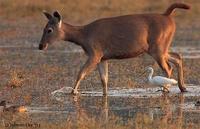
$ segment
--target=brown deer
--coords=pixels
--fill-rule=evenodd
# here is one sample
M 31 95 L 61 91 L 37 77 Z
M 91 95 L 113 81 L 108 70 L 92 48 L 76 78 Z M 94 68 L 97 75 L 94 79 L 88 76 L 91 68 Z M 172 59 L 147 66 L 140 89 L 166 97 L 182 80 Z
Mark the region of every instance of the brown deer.
M 107 60 L 112 59 L 119 59 L 132 58 L 137 56 L 143 53 L 147 53 L 155 59 L 163 71 L 166 73 L 167 77 L 171 77 L 172 69 L 170 63 L 174 64 L 178 70 L 178 81 L 179 89 L 183 92 L 187 90 L 184 85 L 183 76 L 182 58 L 178 53 L 170 52 L 168 50 L 172 41 L 175 31 L 176 26 L 173 18 L 172 14 L 175 8 L 190 9 L 190 6 L 182 3 L 174 3 L 162 14 L 139 14 L 129 15 L 107 18 L 100 19 L 93 22 L 89 24 L 82 26 L 73 26 L 69 24 L 63 22 L 60 14 L 56 10 L 52 15 L 46 12 L 43 13 L 48 18 L 48 23 L 44 29 L 42 38 L 39 45 L 39 49 L 43 50 L 47 49 L 48 44 L 52 44 L 55 40 L 62 40 L 69 41 L 81 46 L 85 52 L 89 56 L 86 62 L 79 72 L 72 94 L 77 94 L 79 85 L 81 80 L 90 72 L 97 66 L 98 68 L 103 86 L 103 94 L 106 95 L 107 93 L 108 71 L 108 65 Z

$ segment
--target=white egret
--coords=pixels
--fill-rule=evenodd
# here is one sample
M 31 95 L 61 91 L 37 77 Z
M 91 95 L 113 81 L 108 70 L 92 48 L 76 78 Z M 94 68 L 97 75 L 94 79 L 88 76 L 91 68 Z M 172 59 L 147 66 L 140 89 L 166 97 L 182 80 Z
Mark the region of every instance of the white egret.
M 177 81 L 174 79 L 169 78 L 160 76 L 156 76 L 152 77 L 154 72 L 153 68 L 152 67 L 148 67 L 147 69 L 150 73 L 148 77 L 148 79 L 149 83 L 153 85 L 157 85 L 163 87 L 163 90 L 161 91 L 165 91 L 169 92 L 168 87 L 169 86 L 177 84 Z

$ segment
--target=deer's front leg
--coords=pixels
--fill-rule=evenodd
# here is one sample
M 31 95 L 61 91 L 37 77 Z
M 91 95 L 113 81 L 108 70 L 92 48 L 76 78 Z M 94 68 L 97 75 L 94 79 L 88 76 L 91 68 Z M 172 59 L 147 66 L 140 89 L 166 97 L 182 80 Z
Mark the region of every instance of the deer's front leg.
M 78 94 L 78 88 L 80 84 L 80 82 L 88 73 L 89 75 L 89 71 L 90 73 L 96 66 L 100 61 L 100 58 L 96 56 L 93 56 L 89 57 L 87 61 L 81 69 L 78 75 L 78 77 L 75 84 L 74 88 L 72 92 L 74 94 Z
M 103 87 L 103 95 L 107 95 L 107 89 L 108 75 L 108 65 L 107 61 L 103 61 L 98 64 L 98 69 L 101 79 Z

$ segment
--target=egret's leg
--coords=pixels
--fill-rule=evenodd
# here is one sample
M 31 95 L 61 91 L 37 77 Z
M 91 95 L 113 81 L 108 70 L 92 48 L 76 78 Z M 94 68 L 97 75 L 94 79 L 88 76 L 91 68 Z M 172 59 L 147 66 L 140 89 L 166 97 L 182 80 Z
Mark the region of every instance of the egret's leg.
M 169 88 L 167 84 L 166 86 L 163 86 L 163 92 L 169 93 L 169 89 L 167 88 Z
M 163 91 L 161 92 L 169 93 L 169 91 L 168 87 L 164 86 L 162 86 L 161 89 L 160 89 L 155 92 Z

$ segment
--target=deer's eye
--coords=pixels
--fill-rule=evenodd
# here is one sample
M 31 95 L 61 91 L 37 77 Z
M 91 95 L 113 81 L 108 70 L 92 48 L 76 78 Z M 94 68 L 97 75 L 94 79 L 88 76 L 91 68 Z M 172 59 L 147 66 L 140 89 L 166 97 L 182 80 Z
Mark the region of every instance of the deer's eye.
M 47 33 L 49 34 L 53 32 L 53 29 L 52 28 L 48 28 Z

